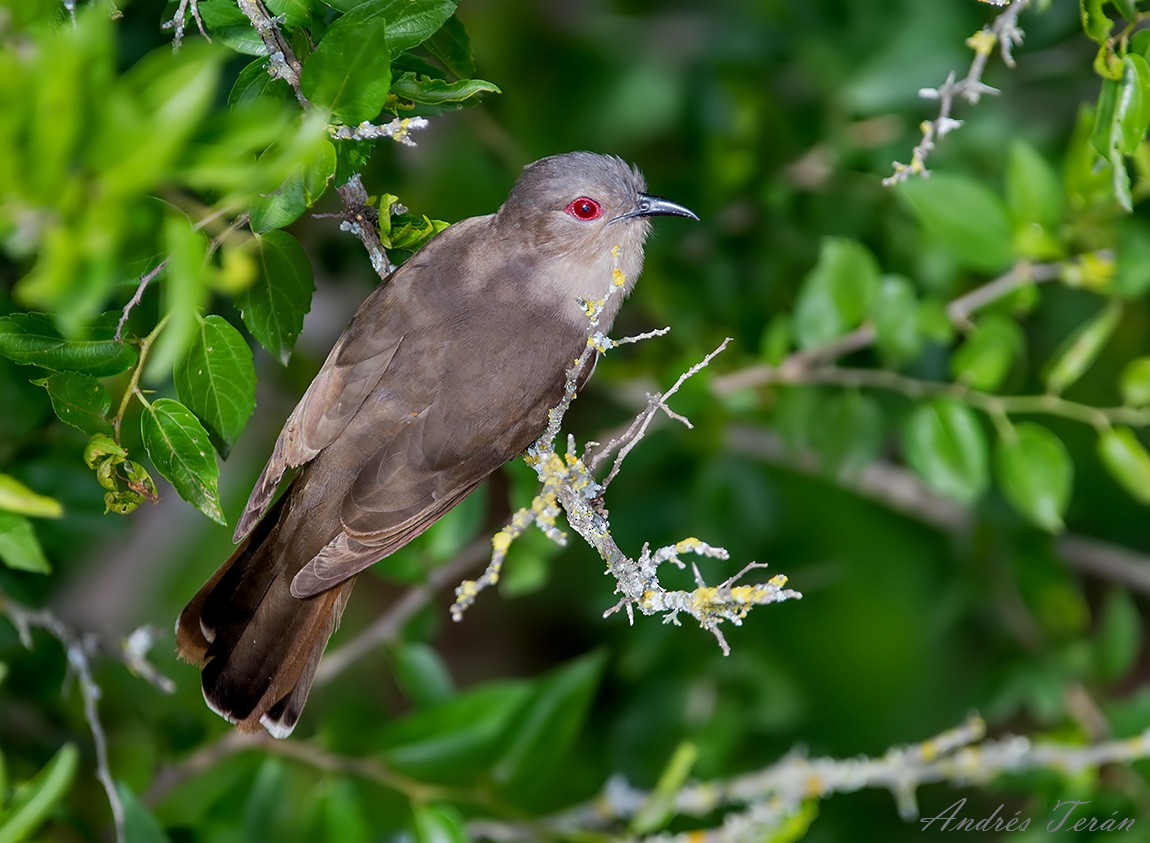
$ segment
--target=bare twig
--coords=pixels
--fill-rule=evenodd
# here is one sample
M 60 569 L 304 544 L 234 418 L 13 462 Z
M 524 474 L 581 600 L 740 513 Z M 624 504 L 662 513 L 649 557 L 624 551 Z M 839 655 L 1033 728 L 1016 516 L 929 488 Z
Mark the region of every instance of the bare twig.
M 261 39 L 267 52 L 269 61 L 268 68 L 269 75 L 274 79 L 283 79 L 291 86 L 301 107 L 308 109 L 310 104 L 300 87 L 301 62 L 296 58 L 290 45 L 279 29 L 276 19 L 269 13 L 261 0 L 236 0 L 236 4 L 245 15 Z
M 178 51 L 184 36 L 187 16 L 190 13 L 196 24 L 200 35 L 210 43 L 211 39 L 205 30 L 198 6 L 199 0 L 180 0 L 177 10 L 171 19 L 160 24 L 162 29 L 174 29 L 173 40 L 173 51 Z
M 167 266 L 169 259 L 165 258 L 155 267 L 140 277 L 134 294 L 125 305 L 119 318 L 113 340 L 120 341 L 122 338 L 122 334 L 132 309 L 139 304 L 146 289 L 151 281 L 155 279 Z
M 125 841 L 124 810 L 112 776 L 108 760 L 107 738 L 99 715 L 98 702 L 102 693 L 92 674 L 91 659 L 98 655 L 111 657 L 123 663 L 158 689 L 166 693 L 171 693 L 175 685 L 146 660 L 147 650 L 155 639 L 154 631 L 139 629 L 124 641 L 112 645 L 93 634 L 76 631 L 49 611 L 30 609 L 0 593 L 0 614 L 6 615 L 15 627 L 24 646 L 32 649 L 30 630 L 34 628 L 45 630 L 64 647 L 70 671 L 77 679 L 83 703 L 85 718 L 92 736 L 96 758 L 96 775 L 106 793 L 113 818 L 116 840 Z
M 728 552 L 691 537 L 653 551 L 646 544 L 638 558 L 631 558 L 618 547 L 611 533 L 608 514 L 602 498 L 605 485 L 615 476 L 624 457 L 645 434 L 651 419 L 660 410 L 689 425 L 688 421 L 667 408 L 664 400 L 707 365 L 727 346 L 728 339 L 685 374 L 664 395 L 648 396 L 648 404 L 624 434 L 613 440 L 594 457 L 593 466 L 602 462 L 608 454 L 618 452 L 613 469 L 602 484 L 595 479 L 594 469 L 578 456 L 574 437 L 568 437 L 566 453 L 560 457 L 555 446 L 564 416 L 576 394 L 576 387 L 594 356 L 619 344 L 600 333 L 599 318 L 607 301 L 625 287 L 625 277 L 616 265 L 610 286 L 601 300 L 585 302 L 589 322 L 587 344 L 574 366 L 567 372 L 565 393 L 557 406 L 550 410 L 548 427 L 527 452 L 526 460 L 535 470 L 542 485 L 531 506 L 515 513 L 507 526 L 492 538 L 493 551 L 490 563 L 479 580 L 467 580 L 458 585 L 451 615 L 458 621 L 484 588 L 498 581 L 502 563 L 510 543 L 533 522 L 551 538 L 560 542 L 565 538 L 554 522 L 561 508 L 570 526 L 597 552 L 616 582 L 615 592 L 622 597 L 604 616 L 624 609 L 632 623 L 636 609 L 644 615 L 663 614 L 665 622 L 678 623 L 679 614 L 688 614 L 715 637 L 725 655 L 730 651 L 719 625 L 726 621 L 739 626 L 753 606 L 801 598 L 800 593 L 785 588 L 786 576 L 778 575 L 765 583 L 735 584 L 742 574 L 762 566 L 753 564 L 717 587 L 706 586 L 696 569 L 697 588 L 691 591 L 669 591 L 659 581 L 659 568 L 666 561 L 683 568 L 682 553 L 727 560 Z
M 921 123 L 922 139 L 913 151 L 910 163 L 893 162 L 894 174 L 884 179 L 883 184 L 888 186 L 903 182 L 914 176 L 925 176 L 930 174 L 925 165 L 926 159 L 945 135 L 961 126 L 963 122 L 952 117 L 955 101 L 960 97 L 973 106 L 977 104 L 983 94 L 998 94 L 998 90 L 982 82 L 982 76 L 991 53 L 997 45 L 1006 67 L 1014 67 L 1013 47 L 1021 43 L 1023 34 L 1017 23 L 1018 16 L 1031 0 L 1012 0 L 996 17 L 993 22 L 967 40 L 967 45 L 974 50 L 975 56 L 964 78 L 957 80 L 953 70 L 940 88 L 924 88 L 919 92 L 922 98 L 939 100 L 939 112 L 937 118 Z

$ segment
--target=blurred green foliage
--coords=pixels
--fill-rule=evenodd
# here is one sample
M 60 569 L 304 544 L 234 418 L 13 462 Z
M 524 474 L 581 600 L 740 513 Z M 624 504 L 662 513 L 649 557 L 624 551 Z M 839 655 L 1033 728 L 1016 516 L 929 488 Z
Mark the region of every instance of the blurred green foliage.
M 697 210 L 701 225 L 655 227 L 643 280 L 618 321 L 619 336 L 671 324 L 671 336 L 611 353 L 568 418 L 583 441 L 630 419 L 643 392 L 666 386 L 727 335 L 736 342 L 673 401 L 696 428 L 657 427 L 633 453 L 608 498 L 615 538 L 629 553 L 694 535 L 732 551 L 730 568 L 708 559 L 704 577 L 718 583 L 752 559 L 771 563 L 806 599 L 756 611 L 727 634 L 729 658 L 699 629 L 600 617 L 615 599 L 587 547 L 560 550 L 534 534 L 513 545 L 501 587 L 451 625 L 444 594 L 413 613 L 389 641 L 318 687 L 293 742 L 273 748 L 235 744 L 199 699 L 198 676 L 162 647 L 152 658 L 179 686 L 169 698 L 109 659 L 95 668 L 128 840 L 458 840 L 475 817 L 518 825 L 595 797 L 614 774 L 656 793 L 630 827 L 636 835 L 693 828 L 664 801 L 685 779 L 721 779 L 767 766 L 794 746 L 847 757 L 927 738 L 980 710 L 993 728 L 1076 741 L 1139 734 L 1150 720 L 1144 640 L 1150 406 L 1150 225 L 1148 221 L 1150 78 L 1145 2 L 1031 3 L 1018 20 L 1026 36 L 1008 70 L 992 43 L 984 81 L 1001 92 L 954 105 L 960 120 L 925 161 L 932 175 L 882 186 L 939 108 L 917 92 L 964 74 L 981 42 L 965 42 L 1003 10 L 974 0 L 752 0 L 525 4 L 486 0 L 266 0 L 296 67 L 268 50 L 239 3 L 200 0 L 208 42 L 188 15 L 178 51 L 167 28 L 179 3 L 0 0 L 0 562 L 0 597 L 49 607 L 66 621 L 114 640 L 143 623 L 167 628 L 182 603 L 228 553 L 233 520 L 281 424 L 375 276 L 361 243 L 340 228 L 342 184 L 356 172 L 375 199 L 357 212 L 398 262 L 450 221 L 496 209 L 523 163 L 577 147 L 618 154 L 644 168 L 652 191 Z M 69 665 L 49 636 L 35 632 L 31 651 L 7 623 L 0 625 L 0 839 L 96 840 L 111 821 L 80 699 L 60 692 Z M 532 472 L 516 464 L 362 584 L 333 647 L 347 640 L 534 494 Z M 1001 805 L 1043 819 L 1059 799 L 1093 800 L 1096 816 L 1146 816 L 1150 793 L 1139 765 L 1073 775 L 1021 774 L 963 794 L 978 817 Z M 775 839 L 919 839 L 886 793 L 865 793 L 808 804 Z M 428 117 L 413 150 L 358 126 Z M 932 817 L 958 798 L 952 786 L 922 789 L 921 813 Z

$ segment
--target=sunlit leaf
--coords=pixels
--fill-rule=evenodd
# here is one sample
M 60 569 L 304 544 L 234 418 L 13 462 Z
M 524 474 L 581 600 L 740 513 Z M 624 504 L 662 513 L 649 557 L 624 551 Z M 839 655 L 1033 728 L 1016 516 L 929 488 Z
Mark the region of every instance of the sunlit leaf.
M 982 494 L 988 485 L 987 448 L 986 437 L 975 412 L 967 406 L 950 399 L 938 399 L 916 408 L 906 420 L 903 437 L 904 449 L 908 462 L 936 492 L 967 504 L 971 503 Z
M 1022 331 L 1017 322 L 1004 314 L 992 313 L 980 319 L 951 358 L 951 371 L 958 380 L 980 390 L 993 390 L 999 387 L 1022 350 L 1024 342 Z
M 1100 434 L 1098 442 L 1098 452 L 1101 461 L 1113 478 L 1134 498 L 1144 504 L 1150 504 L 1150 456 L 1131 428 L 1123 426 L 1106 429 Z
M 149 458 L 159 471 L 172 485 L 183 499 L 191 503 L 205 515 L 220 524 L 226 524 L 220 504 L 218 489 L 218 468 L 208 433 L 193 413 L 181 403 L 172 399 L 159 398 L 146 407 L 141 417 L 141 432 L 144 446 Z
M 1023 421 L 1013 429 L 1013 436 L 1003 436 L 999 438 L 996 455 L 996 471 L 999 483 L 1007 499 L 1018 512 L 1041 528 L 1053 532 L 1063 530 L 1063 517 L 1071 495 L 1073 480 L 1073 463 L 1065 446 L 1053 433 L 1038 424 Z
M 51 573 L 51 567 L 42 549 L 31 521 L 21 515 L 6 511 L 0 511 L 0 559 L 9 569 L 47 575 Z M 0 830 L 4 825 L 0 821 Z
M 75 777 L 79 763 L 79 752 L 74 744 L 68 743 L 62 746 L 31 780 L 22 786 L 0 816 L 0 840 L 7 842 L 24 840 L 30 836 L 45 822 L 67 794 Z
M 382 0 L 376 0 L 358 6 L 336 20 L 328 29 L 314 52 L 305 60 L 300 78 L 300 87 L 305 96 L 315 105 L 331 112 L 337 121 L 350 125 L 356 125 L 377 116 L 386 102 L 391 83 L 390 55 L 387 43 L 387 22 L 379 10 Z
M 795 307 L 794 326 L 796 337 L 800 347 L 807 348 L 822 344 L 844 334 L 858 326 L 867 315 L 879 287 L 879 267 L 873 255 L 863 244 L 840 238 L 825 238 L 822 243 L 818 261 L 801 285 Z
M 37 493 L 15 478 L 5 474 L 0 474 L 0 510 L 37 517 L 58 517 L 64 512 L 59 502 L 52 498 Z
M 1150 406 L 1150 357 L 1140 357 L 1128 362 L 1123 369 L 1120 378 L 1120 383 L 1124 405 L 1136 407 Z
M 501 93 L 500 88 L 493 83 L 479 79 L 468 79 L 452 82 L 407 72 L 402 74 L 392 83 L 391 93 L 401 99 L 429 105 L 463 104 L 486 93 Z

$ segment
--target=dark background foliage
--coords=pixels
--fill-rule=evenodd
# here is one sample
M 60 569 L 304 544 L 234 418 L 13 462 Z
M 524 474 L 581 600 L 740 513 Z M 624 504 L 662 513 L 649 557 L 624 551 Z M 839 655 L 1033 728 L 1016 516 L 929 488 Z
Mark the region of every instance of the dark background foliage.
M 992 729 L 1080 740 L 1136 735 L 1148 721 L 1141 597 L 1128 578 L 1088 572 L 1068 560 L 1063 539 L 1038 529 L 996 484 L 943 508 L 959 517 L 940 526 L 925 486 L 908 513 L 858 491 L 840 462 L 906 464 L 901 431 L 922 398 L 897 390 L 768 386 L 722 393 L 720 377 L 772 359 L 779 314 L 792 313 L 828 237 L 860 242 L 885 274 L 904 276 L 922 301 L 946 302 L 1008 268 L 980 265 L 977 238 L 955 253 L 899 190 L 882 186 L 894 159 L 905 161 L 938 105 L 917 96 L 972 60 L 964 41 L 1000 10 L 967 0 L 514 3 L 470 0 L 459 7 L 481 77 L 503 90 L 475 106 L 434 116 L 413 149 L 382 141 L 362 175 L 370 194 L 393 193 L 416 214 L 450 222 L 497 208 L 522 165 L 544 155 L 580 148 L 617 154 L 643 168 L 652 191 L 694 208 L 703 222 L 657 221 L 643 278 L 618 323 L 618 335 L 671 325 L 670 336 L 611 353 L 567 420 L 580 439 L 596 438 L 636 413 L 645 392 L 664 387 L 728 335 L 735 343 L 674 401 L 696 429 L 661 423 L 636 450 L 608 499 L 615 538 L 629 553 L 694 535 L 731 550 L 731 562 L 700 561 L 710 583 L 756 559 L 787 575 L 804 600 L 759 609 L 727 634 L 729 658 L 696 626 L 601 615 L 616 599 L 595 555 L 577 540 L 561 552 L 534 534 L 514 545 L 504 583 L 453 625 L 441 592 L 401 632 L 314 693 L 299 728 L 300 752 L 212 750 L 227 728 L 201 705 L 196 671 L 175 661 L 169 636 L 151 654 L 177 691 L 166 697 L 112 660 L 95 663 L 113 773 L 165 830 L 133 825 L 140 840 L 387 839 L 405 829 L 425 840 L 473 815 L 517 822 L 592 798 L 612 774 L 651 788 L 684 741 L 699 751 L 691 775 L 706 781 L 763 768 L 796 746 L 842 758 L 924 739 L 980 711 Z M 114 639 L 145 623 L 169 630 L 179 608 L 230 550 L 230 529 L 211 523 L 159 481 L 160 501 L 125 516 L 104 515 L 103 492 L 81 458 L 87 436 L 57 422 L 36 370 L 0 358 L 0 470 L 64 504 L 63 518 L 35 521 L 51 575 L 0 570 L 2 594 Z M 1062 260 L 1117 243 L 1138 255 L 1142 160 L 1134 155 L 1134 214 L 1109 203 L 1076 207 L 1070 184 L 1096 164 L 1073 159 L 1075 126 L 1102 86 L 1076 3 L 1025 11 L 1014 70 L 993 57 L 984 80 L 1002 93 L 958 108 L 965 125 L 943 140 L 927 166 L 1003 196 L 1020 141 L 1044 160 L 1064 204 L 1048 255 L 1017 247 L 1011 260 Z M 316 297 L 288 365 L 256 347 L 257 410 L 220 470 L 222 513 L 233 523 L 283 421 L 354 309 L 377 281 L 359 241 L 316 213 L 339 211 L 333 190 L 288 229 L 303 245 L 315 273 Z M 0 623 L 0 744 L 9 786 L 30 779 L 67 740 L 80 747 L 79 772 L 41 833 L 44 839 L 97 840 L 109 821 L 78 693 L 65 689 L 66 657 L 46 633 L 25 650 L 11 625 Z M 495 527 L 534 492 L 531 472 L 514 464 L 451 519 L 362 579 L 334 645 L 352 638 L 413 582 Z M 1094 799 L 1094 816 L 1144 816 L 1146 782 L 1137 766 L 1075 777 L 1021 776 L 980 789 L 940 784 L 920 791 L 921 814 L 931 816 L 965 795 L 977 817 L 1000 805 L 1044 819 L 1058 798 Z M 1144 503 L 1117 483 L 1095 455 L 1096 429 L 1056 415 L 1039 419 L 1064 442 L 1075 472 L 1073 494 L 1061 515 L 1069 532 L 1138 554 L 1150 552 Z M 1022 309 L 1000 308 L 1021 330 L 999 392 L 1035 394 L 1065 338 L 1116 294 L 1111 288 L 1049 283 Z M 900 819 L 889 793 L 869 791 L 823 800 L 805 840 L 919 839 L 920 825 Z M 1066 393 L 1087 406 L 1119 406 L 1122 367 L 1147 353 L 1145 299 L 1125 294 L 1122 316 L 1096 362 Z M 137 0 L 111 25 L 114 75 L 165 57 L 174 5 Z M 849 358 L 851 364 L 959 384 L 969 372 L 952 362 L 962 337 L 926 342 L 900 366 L 867 349 Z M 36 254 L 15 247 L 19 204 L 0 190 L 5 219 L 0 309 L 25 309 L 12 287 L 35 266 Z M 223 110 L 234 79 L 251 60 L 216 45 L 220 70 L 207 112 Z M 131 318 L 137 336 L 146 334 L 172 300 L 162 277 Z M 237 327 L 243 325 L 227 284 L 217 284 L 202 304 Z M 125 263 L 103 309 L 122 308 L 144 267 Z M 0 35 L 13 50 L 19 10 L 0 4 Z M 164 396 L 176 395 L 163 370 L 144 384 Z M 167 130 L 157 123 L 132 141 L 144 150 Z M 994 438 L 993 422 L 978 414 L 979 437 Z M 861 417 L 843 402 L 861 394 L 868 401 Z M 192 26 L 182 52 L 201 49 Z M 689 572 L 667 578 L 690 589 Z M 163 183 L 151 193 L 175 202 Z

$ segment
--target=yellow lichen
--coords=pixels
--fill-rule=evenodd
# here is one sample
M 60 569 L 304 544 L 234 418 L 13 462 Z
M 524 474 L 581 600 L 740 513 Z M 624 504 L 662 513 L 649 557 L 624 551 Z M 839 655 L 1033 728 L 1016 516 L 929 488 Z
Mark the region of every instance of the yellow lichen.
M 967 39 L 965 43 L 979 55 L 988 55 L 994 48 L 997 42 L 997 36 L 991 31 L 986 29 L 982 29 Z

